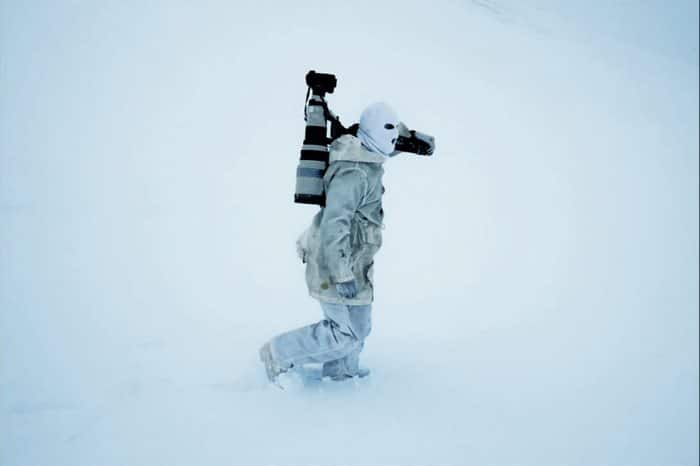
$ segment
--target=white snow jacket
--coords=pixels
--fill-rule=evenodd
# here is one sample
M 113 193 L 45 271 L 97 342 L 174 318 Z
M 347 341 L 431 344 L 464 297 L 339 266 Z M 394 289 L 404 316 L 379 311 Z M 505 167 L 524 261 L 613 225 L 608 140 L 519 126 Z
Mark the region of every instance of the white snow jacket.
M 330 163 L 323 180 L 326 194 L 326 206 L 315 215 L 311 225 L 297 240 L 297 251 L 302 262 L 306 263 L 306 280 L 310 295 L 324 302 L 358 305 L 370 304 L 373 300 L 373 272 L 374 256 L 381 246 L 381 236 L 383 213 L 381 200 L 384 189 L 382 183 L 384 156 L 365 149 L 357 137 L 350 135 L 343 135 L 330 146 Z M 335 284 L 353 279 L 356 283 L 358 291 L 356 297 L 349 299 L 337 295 Z

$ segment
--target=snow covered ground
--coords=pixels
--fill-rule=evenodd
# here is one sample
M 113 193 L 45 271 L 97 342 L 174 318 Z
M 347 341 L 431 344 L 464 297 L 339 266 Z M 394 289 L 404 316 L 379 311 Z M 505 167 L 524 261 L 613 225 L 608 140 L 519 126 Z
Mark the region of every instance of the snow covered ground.
M 210 465 L 697 465 L 698 459 L 698 4 L 694 1 L 530 1 L 342 2 L 0 1 L 0 462 L 3 466 Z M 379 99 L 391 103 L 408 125 L 436 135 L 438 148 L 433 159 L 403 156 L 386 164 L 385 245 L 377 259 L 373 329 L 363 357 L 373 376 L 360 382 L 303 387 L 291 380 L 286 392 L 267 386 L 255 353 L 271 335 L 319 319 L 320 308 L 307 294 L 293 243 L 316 209 L 292 204 L 294 175 L 303 132 L 304 73 L 310 69 L 338 74 L 338 90 L 328 99 L 346 124 L 355 121 L 364 106 Z

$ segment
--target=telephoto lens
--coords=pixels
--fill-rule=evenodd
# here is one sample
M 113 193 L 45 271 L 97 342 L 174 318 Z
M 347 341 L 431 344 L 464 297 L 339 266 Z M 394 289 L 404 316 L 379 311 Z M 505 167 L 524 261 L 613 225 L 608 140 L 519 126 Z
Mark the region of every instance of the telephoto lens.
M 329 156 L 328 146 L 329 142 L 327 135 L 328 111 L 323 97 L 327 93 L 332 93 L 337 85 L 337 78 L 332 74 L 317 73 L 311 69 L 306 76 L 306 83 L 312 94 L 305 105 L 306 126 L 305 131 L 305 137 L 302 145 L 299 163 L 297 167 L 296 178 L 296 186 L 294 199 L 295 203 L 325 206 L 325 195 L 323 183 L 323 177 L 328 166 Z
M 322 99 L 314 93 L 308 103 L 307 108 L 307 116 L 304 141 L 302 146 L 300 159 L 297 169 L 296 180 L 295 203 L 325 205 L 325 196 L 323 184 L 323 176 L 328 165 L 329 158 L 326 119 Z

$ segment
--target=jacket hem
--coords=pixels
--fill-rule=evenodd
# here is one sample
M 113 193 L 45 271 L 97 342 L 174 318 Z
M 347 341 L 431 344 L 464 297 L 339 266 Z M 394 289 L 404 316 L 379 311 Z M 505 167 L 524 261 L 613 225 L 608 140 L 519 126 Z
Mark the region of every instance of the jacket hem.
M 373 301 L 373 297 L 365 298 L 354 298 L 350 299 L 330 296 L 323 295 L 310 291 L 309 293 L 311 297 L 323 302 L 335 304 L 354 305 L 370 305 Z

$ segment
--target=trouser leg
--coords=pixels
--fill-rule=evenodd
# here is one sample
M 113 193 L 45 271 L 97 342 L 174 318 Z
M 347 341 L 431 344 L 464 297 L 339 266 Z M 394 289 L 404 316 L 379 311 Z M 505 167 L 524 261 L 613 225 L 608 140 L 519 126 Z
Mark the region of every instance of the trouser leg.
M 274 356 L 283 366 L 299 366 L 309 363 L 324 363 L 342 358 L 355 351 L 362 345 L 362 339 L 358 337 L 362 329 L 354 328 L 350 312 L 347 305 L 332 304 L 321 302 L 325 317 L 326 318 L 317 323 L 281 334 L 271 340 L 271 350 Z
M 347 306 L 351 327 L 359 341 L 357 347 L 351 351 L 344 357 L 331 361 L 326 362 L 323 366 L 322 376 L 336 377 L 344 375 L 352 376 L 358 373 L 359 367 L 359 356 L 364 346 L 364 341 L 371 331 L 371 305 L 364 305 L 362 306 Z

